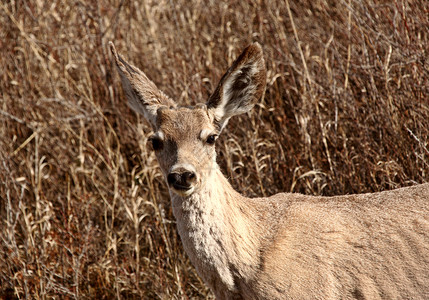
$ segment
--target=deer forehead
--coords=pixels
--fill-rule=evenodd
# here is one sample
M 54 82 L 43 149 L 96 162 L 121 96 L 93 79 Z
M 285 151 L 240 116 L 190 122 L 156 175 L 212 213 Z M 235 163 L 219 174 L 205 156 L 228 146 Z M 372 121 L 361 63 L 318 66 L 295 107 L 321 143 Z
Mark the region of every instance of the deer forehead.
M 159 110 L 157 116 L 157 131 L 162 133 L 165 138 L 176 140 L 187 140 L 187 138 L 204 138 L 215 131 L 215 127 L 213 124 L 213 118 L 205 107 L 201 108 L 189 107 L 180 107 L 176 108 L 167 108 Z

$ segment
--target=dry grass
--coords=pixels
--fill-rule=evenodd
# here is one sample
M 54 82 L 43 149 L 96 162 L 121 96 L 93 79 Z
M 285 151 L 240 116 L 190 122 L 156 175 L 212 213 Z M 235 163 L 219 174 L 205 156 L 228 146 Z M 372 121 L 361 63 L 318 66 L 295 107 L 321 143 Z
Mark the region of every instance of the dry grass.
M 125 1 L 121 0 L 13 1 L 0 3 L 0 91 L 0 298 L 46 299 L 51 298 L 111 299 L 116 298 L 205 298 L 211 296 L 188 261 L 176 232 L 165 185 L 153 155 L 145 148 L 149 127 L 127 107 L 107 45 L 113 39 L 119 51 L 141 68 L 168 94 L 181 103 L 191 104 L 205 101 L 225 69 L 243 47 L 252 41 L 259 41 L 263 46 L 269 72 L 265 99 L 251 114 L 232 120 L 218 144 L 219 162 L 235 188 L 250 196 L 286 191 L 330 195 L 383 190 L 429 181 L 429 36 L 428 1 L 359 1 L 355 0 L 333 1 L 191 1 Z

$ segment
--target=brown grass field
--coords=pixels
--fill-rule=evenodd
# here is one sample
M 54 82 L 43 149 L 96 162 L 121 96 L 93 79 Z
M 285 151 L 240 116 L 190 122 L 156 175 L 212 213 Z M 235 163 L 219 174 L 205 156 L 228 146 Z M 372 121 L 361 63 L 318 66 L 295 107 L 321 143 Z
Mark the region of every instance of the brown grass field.
M 429 181 L 429 1 L 407 0 L 374 1 L 370 0 L 198 1 L 52 0 L 8 0 L 0 3 L 0 299 L 201 299 L 213 298 L 187 259 L 176 231 L 166 185 L 153 154 L 145 147 L 151 128 L 128 107 L 107 43 L 112 40 L 122 55 L 146 72 L 159 88 L 182 104 L 205 102 L 228 66 L 247 44 L 257 40 L 263 47 L 268 70 L 267 89 L 264 98 L 251 113 L 231 120 L 218 142 L 218 162 L 235 188 L 248 196 L 260 196 L 286 191 L 317 195 L 333 195 L 380 191 Z

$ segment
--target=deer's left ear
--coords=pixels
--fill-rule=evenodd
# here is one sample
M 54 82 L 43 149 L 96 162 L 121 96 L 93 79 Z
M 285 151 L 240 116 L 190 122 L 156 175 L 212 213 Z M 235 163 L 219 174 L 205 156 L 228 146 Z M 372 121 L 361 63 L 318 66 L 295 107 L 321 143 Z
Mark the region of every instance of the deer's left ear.
M 210 97 L 206 105 L 210 112 L 214 114 L 214 119 L 221 131 L 226 124 L 230 117 L 247 112 L 252 109 L 256 102 L 262 97 L 266 84 L 266 69 L 261 46 L 257 43 L 253 43 L 243 50 L 240 56 L 234 62 L 221 79 L 216 89 Z

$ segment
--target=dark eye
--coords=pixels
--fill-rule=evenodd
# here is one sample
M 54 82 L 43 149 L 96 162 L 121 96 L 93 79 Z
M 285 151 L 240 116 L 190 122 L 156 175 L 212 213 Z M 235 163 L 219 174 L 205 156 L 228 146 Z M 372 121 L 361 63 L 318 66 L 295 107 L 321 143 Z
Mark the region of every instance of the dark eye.
M 153 150 L 156 150 L 154 151 L 160 150 L 163 146 L 163 142 L 160 138 L 156 137 L 152 137 L 148 140 L 151 142 Z
M 217 136 L 218 135 L 211 135 L 207 137 L 206 142 L 208 144 L 213 145 L 215 143 Z

